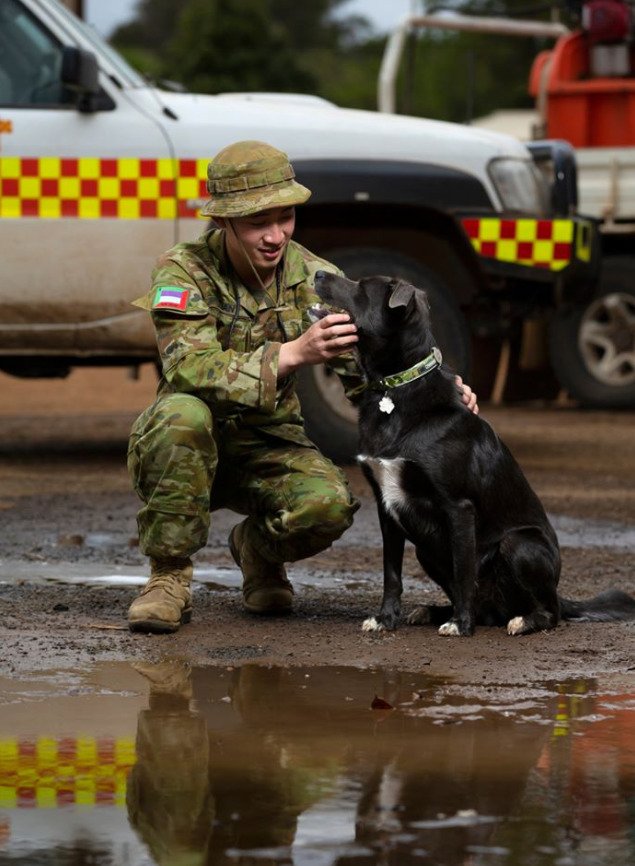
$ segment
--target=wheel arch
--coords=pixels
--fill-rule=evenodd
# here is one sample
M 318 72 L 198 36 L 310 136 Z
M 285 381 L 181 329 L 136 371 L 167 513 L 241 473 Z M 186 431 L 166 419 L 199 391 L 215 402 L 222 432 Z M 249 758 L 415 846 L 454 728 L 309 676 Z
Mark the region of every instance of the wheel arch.
M 400 253 L 437 272 L 452 292 L 456 303 L 462 307 L 470 306 L 475 296 L 485 287 L 485 277 L 474 249 L 455 218 L 440 210 L 409 205 L 354 203 L 306 204 L 298 210 L 295 237 L 300 243 L 320 255 L 334 250 L 361 247 Z

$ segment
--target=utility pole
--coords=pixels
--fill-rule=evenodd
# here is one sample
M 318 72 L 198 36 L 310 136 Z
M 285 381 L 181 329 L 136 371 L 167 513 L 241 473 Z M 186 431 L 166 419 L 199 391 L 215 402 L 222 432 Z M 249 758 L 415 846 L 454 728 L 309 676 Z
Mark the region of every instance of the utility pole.
M 84 17 L 85 0 L 62 0 L 63 3 L 80 18 Z

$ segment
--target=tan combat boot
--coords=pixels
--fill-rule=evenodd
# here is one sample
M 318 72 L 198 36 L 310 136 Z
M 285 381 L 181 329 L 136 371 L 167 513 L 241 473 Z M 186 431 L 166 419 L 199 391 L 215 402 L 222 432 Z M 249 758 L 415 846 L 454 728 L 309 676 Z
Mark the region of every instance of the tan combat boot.
M 244 606 L 250 612 L 260 614 L 278 614 L 290 612 L 292 604 L 293 588 L 288 579 L 283 565 L 269 562 L 256 552 L 243 539 L 244 522 L 232 528 L 229 538 L 229 544 L 232 555 L 237 565 L 241 568 L 243 575 L 243 585 L 242 589 Z
M 128 613 L 128 623 L 132 631 L 156 632 L 160 633 L 177 631 L 181 624 L 189 622 L 191 618 L 191 583 L 193 572 L 192 562 L 189 558 L 181 559 L 151 559 L 151 576 L 139 595 L 131 604 Z

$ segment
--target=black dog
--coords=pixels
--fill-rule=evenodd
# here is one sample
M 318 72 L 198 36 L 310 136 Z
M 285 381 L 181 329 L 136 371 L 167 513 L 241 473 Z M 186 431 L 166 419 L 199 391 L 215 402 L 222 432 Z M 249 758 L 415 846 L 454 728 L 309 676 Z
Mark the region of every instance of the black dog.
M 315 284 L 318 295 L 329 305 L 347 311 L 357 326 L 359 360 L 369 383 L 360 404 L 360 463 L 376 497 L 384 548 L 384 593 L 379 615 L 364 622 L 364 629 L 395 629 L 400 616 L 403 553 L 406 537 L 415 545 L 417 558 L 429 576 L 443 589 L 452 604 L 417 609 L 408 621 L 437 623 L 442 635 L 472 635 L 476 625 L 506 625 L 509 634 L 517 635 L 556 627 L 560 618 L 579 620 L 635 620 L 635 599 L 614 589 L 586 601 L 571 601 L 557 596 L 561 563 L 557 538 L 540 502 L 512 455 L 487 423 L 462 404 L 453 372 L 442 362 L 431 331 L 430 312 L 424 291 L 389 277 L 369 277 L 357 282 L 319 271 Z

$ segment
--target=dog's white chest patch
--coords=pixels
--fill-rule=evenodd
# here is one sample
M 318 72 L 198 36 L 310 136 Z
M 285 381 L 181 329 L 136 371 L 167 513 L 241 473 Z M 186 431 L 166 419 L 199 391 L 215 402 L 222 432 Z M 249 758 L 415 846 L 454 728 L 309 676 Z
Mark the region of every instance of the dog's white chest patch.
M 370 468 L 374 478 L 381 491 L 383 504 L 393 518 L 398 519 L 399 510 L 406 507 L 407 501 L 401 482 L 403 466 L 406 461 L 402 458 L 377 458 L 359 455 L 358 460 Z

